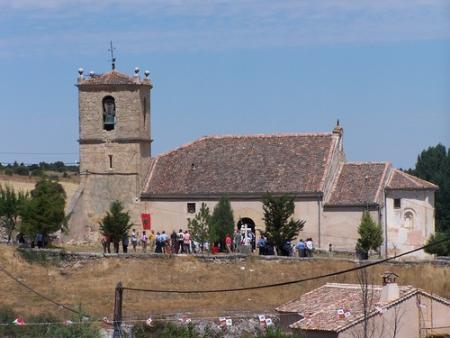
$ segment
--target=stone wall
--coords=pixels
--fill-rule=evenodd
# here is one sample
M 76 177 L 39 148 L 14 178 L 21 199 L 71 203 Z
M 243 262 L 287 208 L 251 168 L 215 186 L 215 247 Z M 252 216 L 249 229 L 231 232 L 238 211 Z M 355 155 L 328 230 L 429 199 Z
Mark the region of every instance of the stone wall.
M 150 164 L 151 155 L 150 142 L 150 85 L 110 85 L 79 87 L 80 168 L 81 180 L 79 198 L 73 208 L 69 228 L 70 232 L 66 239 L 83 240 L 97 240 L 98 234 L 98 223 L 106 213 L 112 201 L 117 200 L 121 201 L 126 209 L 130 209 L 133 222 L 140 222 L 139 216 L 143 208 L 136 208 L 135 204 L 141 192 Z M 103 98 L 111 95 L 115 101 L 116 124 L 113 130 L 108 131 L 103 129 Z
M 133 85 L 125 87 L 121 86 L 117 87 L 112 86 L 98 89 L 94 88 L 84 88 L 79 90 L 79 110 L 80 116 L 79 123 L 80 139 L 96 139 L 108 137 L 112 139 L 119 138 L 137 138 L 150 139 L 150 92 L 148 86 L 143 86 Z M 107 96 L 111 96 L 115 99 L 116 113 L 116 125 L 113 131 L 103 131 L 103 112 L 102 99 Z
M 332 210 L 327 210 L 323 212 L 322 225 L 322 239 L 324 248 L 328 248 L 328 244 L 332 244 L 333 248 L 337 250 L 347 250 L 354 251 L 357 239 L 359 238 L 358 231 L 358 227 L 360 223 L 364 208 L 336 208 Z M 378 211 L 371 211 L 370 213 L 374 221 L 378 222 L 379 217 L 378 215 Z

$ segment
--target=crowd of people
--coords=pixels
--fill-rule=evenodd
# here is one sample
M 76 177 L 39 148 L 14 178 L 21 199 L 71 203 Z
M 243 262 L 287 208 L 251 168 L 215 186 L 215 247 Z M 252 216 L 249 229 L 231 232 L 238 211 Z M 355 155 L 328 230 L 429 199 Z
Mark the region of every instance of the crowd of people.
M 125 235 L 121 241 L 123 253 L 128 253 L 130 243 L 132 252 L 150 252 L 166 254 L 186 254 L 206 252 L 210 251 L 213 253 L 225 252 L 229 254 L 234 253 L 251 253 L 258 249 L 258 255 L 273 255 L 288 256 L 309 257 L 313 257 L 314 246 L 312 238 L 301 239 L 296 243 L 287 241 L 278 248 L 271 244 L 265 236 L 261 236 L 256 242 L 256 236 L 253 230 L 249 229 L 238 229 L 237 227 L 232 235 L 227 234 L 222 242 L 210 244 L 210 242 L 200 243 L 192 239 L 188 230 L 179 229 L 177 233 L 174 229 L 170 235 L 165 231 L 157 232 L 153 230 L 140 233 L 133 229 L 130 235 Z M 101 240 L 104 253 L 111 253 L 111 243 L 105 235 Z M 119 249 L 118 245 L 115 249 L 117 254 Z
M 130 243 L 133 252 L 141 251 L 142 252 L 151 252 L 167 254 L 177 254 L 198 252 L 200 245 L 194 241 L 192 241 L 190 233 L 186 230 L 184 232 L 181 228 L 178 233 L 174 230 L 169 236 L 165 231 L 159 232 L 152 230 L 148 232 L 143 230 L 141 234 L 134 229 L 133 229 L 130 235 L 126 235 L 121 239 L 123 253 L 128 253 Z M 104 253 L 111 253 L 111 242 L 106 235 L 101 238 L 101 242 Z

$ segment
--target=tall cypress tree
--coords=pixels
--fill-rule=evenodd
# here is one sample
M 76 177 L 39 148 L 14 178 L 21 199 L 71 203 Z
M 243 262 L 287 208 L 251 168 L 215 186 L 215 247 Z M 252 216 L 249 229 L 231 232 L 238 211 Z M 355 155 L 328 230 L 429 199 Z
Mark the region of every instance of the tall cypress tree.
M 364 211 L 358 230 L 360 237 L 357 241 L 356 247 L 356 251 L 364 258 L 368 257 L 368 254 L 370 250 L 378 251 L 383 242 L 383 235 L 381 226 L 373 221 L 372 217 L 368 211 Z
M 210 241 L 210 230 L 211 218 L 209 209 L 205 203 L 202 203 L 199 211 L 193 219 L 188 218 L 188 227 L 191 238 L 199 244 L 202 252 L 203 252 L 205 243 Z
M 217 204 L 214 208 L 211 220 L 211 238 L 212 242 L 217 242 L 221 243 L 223 248 L 226 246 L 224 246 L 225 238 L 227 234 L 232 235 L 234 230 L 234 218 L 233 213 L 230 202 L 227 196 L 222 196 Z
M 287 241 L 291 241 L 296 237 L 303 228 L 306 222 L 305 220 L 297 220 L 292 217 L 295 210 L 295 206 L 294 199 L 286 195 L 279 197 L 275 197 L 268 193 L 265 196 L 263 200 L 263 205 L 265 229 L 262 233 L 267 239 L 270 244 L 277 248 L 278 253 L 282 252 L 282 247 Z
M 130 217 L 128 212 L 124 212 L 124 209 L 120 201 L 113 201 L 111 205 L 109 210 L 99 224 L 101 233 L 109 238 L 109 240 L 114 244 L 114 248 L 117 254 L 119 250 L 119 243 L 128 232 L 133 225 L 130 221 Z

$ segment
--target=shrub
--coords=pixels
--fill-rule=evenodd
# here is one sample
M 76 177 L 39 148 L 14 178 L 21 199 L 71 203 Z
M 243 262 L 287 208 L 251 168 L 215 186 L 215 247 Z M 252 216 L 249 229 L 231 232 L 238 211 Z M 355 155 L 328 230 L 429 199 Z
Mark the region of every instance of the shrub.
M 150 338 L 148 337 L 157 338 L 200 338 L 200 336 L 196 333 L 192 324 L 185 326 L 176 325 L 172 323 L 167 323 L 159 322 L 155 321 L 151 327 L 149 327 L 144 324 L 140 324 L 133 327 L 133 336 L 136 338 Z
M 383 242 L 383 235 L 382 230 L 380 225 L 374 222 L 369 212 L 368 211 L 364 211 L 358 230 L 360 237 L 357 242 L 356 247 L 356 251 L 361 258 L 368 258 L 368 254 L 370 250 L 374 250 L 378 251 L 380 246 Z
M 65 325 L 61 323 L 61 320 L 49 314 L 42 314 L 37 316 L 30 316 L 29 318 L 25 318 L 25 323 L 48 323 L 48 325 L 27 325 L 23 326 L 7 325 L 0 325 L 0 336 L 10 338 L 45 338 L 49 337 L 68 338 L 98 338 L 100 337 L 98 329 L 87 323 L 83 324 L 76 323 L 71 325 Z M 8 307 L 2 307 L 0 310 L 0 324 L 12 324 L 12 323 L 16 317 L 16 315 L 12 309 Z
M 294 336 L 285 334 L 278 328 L 268 328 L 265 332 L 258 334 L 257 338 L 292 338 L 296 336 Z
M 212 242 L 221 243 L 223 248 L 225 247 L 225 239 L 227 234 L 232 235 L 234 231 L 234 219 L 233 212 L 231 207 L 230 202 L 227 196 L 222 196 L 219 201 L 214 208 L 213 213 L 211 217 L 211 234 L 210 232 Z
M 432 246 L 425 248 L 425 253 L 426 252 L 430 254 L 435 254 L 438 256 L 450 256 L 450 236 L 450 230 L 449 230 L 445 232 L 437 232 L 433 235 L 431 235 L 426 244 L 428 245 L 432 245 Z M 433 244 L 437 242 L 442 242 L 438 244 Z M 445 241 L 443 240 L 448 239 L 449 239 L 449 240 Z

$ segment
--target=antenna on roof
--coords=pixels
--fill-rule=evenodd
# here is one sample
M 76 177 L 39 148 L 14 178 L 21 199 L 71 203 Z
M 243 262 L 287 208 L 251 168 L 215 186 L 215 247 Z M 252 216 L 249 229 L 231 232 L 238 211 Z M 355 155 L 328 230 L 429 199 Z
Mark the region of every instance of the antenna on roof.
M 117 48 L 113 47 L 113 44 L 111 40 L 110 43 L 110 48 L 108 49 L 109 53 L 110 51 L 111 57 L 112 70 L 115 70 L 115 66 L 116 58 L 114 56 L 114 50 Z

